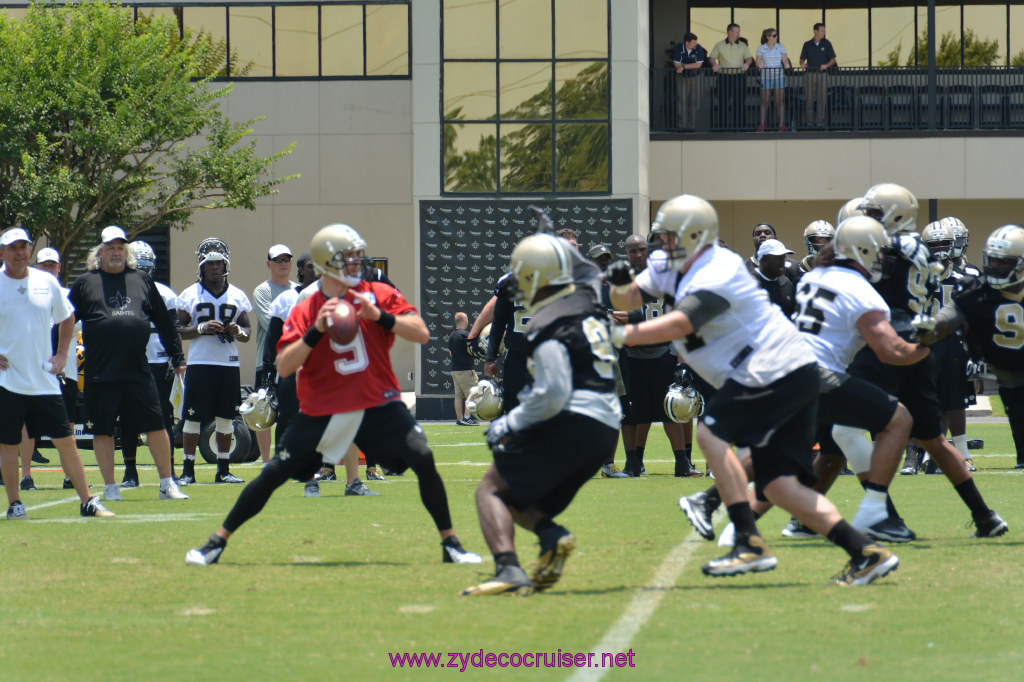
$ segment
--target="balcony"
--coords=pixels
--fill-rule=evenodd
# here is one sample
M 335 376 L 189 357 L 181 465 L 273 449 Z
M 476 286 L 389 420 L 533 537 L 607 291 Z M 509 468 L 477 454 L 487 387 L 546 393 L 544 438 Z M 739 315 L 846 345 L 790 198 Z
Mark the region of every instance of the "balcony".
M 758 71 L 755 67 L 745 73 L 717 74 L 706 68 L 677 75 L 672 68 L 651 70 L 651 135 L 754 134 L 760 122 L 762 81 L 773 82 L 783 75 L 784 115 L 780 122 L 773 96 L 766 110 L 765 130 L 779 132 L 782 124 L 791 132 L 811 136 L 837 132 L 876 135 L 902 135 L 919 133 L 931 135 L 962 136 L 972 131 L 1002 131 L 1018 134 L 1024 133 L 1024 67 L 941 68 L 936 71 L 933 100 L 930 95 L 928 69 L 915 67 L 897 68 L 839 68 L 820 74 L 799 69 Z M 934 115 L 934 129 L 929 122 Z

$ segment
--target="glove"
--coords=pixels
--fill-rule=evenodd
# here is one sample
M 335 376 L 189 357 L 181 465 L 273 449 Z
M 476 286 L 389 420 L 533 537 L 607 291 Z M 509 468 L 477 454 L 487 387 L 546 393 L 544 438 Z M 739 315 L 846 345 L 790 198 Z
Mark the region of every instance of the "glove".
M 976 381 L 982 378 L 983 375 L 988 374 L 988 369 L 986 363 L 981 360 L 968 359 L 966 366 L 966 378 L 972 381 Z
M 618 349 L 625 345 L 626 339 L 626 331 L 625 326 L 616 325 L 611 328 L 610 339 L 613 346 Z
M 928 272 L 928 261 L 930 256 L 930 252 L 926 245 L 915 235 L 899 235 L 896 239 L 896 246 L 899 253 L 904 259 L 912 263 L 917 270 Z
M 920 314 L 916 314 L 911 321 L 911 325 L 920 332 L 926 332 L 934 330 L 936 325 L 936 320 L 933 316 Z
M 625 261 L 620 260 L 609 264 L 605 272 L 605 280 L 614 287 L 623 286 L 627 286 L 633 282 L 635 275 L 634 269 Z
M 486 442 L 492 451 L 504 449 L 501 441 L 510 435 L 511 431 L 506 414 L 491 423 L 485 433 Z

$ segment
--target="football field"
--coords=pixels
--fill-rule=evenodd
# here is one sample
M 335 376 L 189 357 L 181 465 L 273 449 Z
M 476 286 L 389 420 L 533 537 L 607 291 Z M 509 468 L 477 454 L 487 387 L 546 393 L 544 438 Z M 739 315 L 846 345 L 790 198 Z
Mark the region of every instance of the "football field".
M 579 544 L 557 586 L 528 597 L 460 597 L 461 590 L 492 574 L 493 566 L 477 524 L 473 492 L 490 458 L 479 427 L 425 424 L 447 488 L 455 529 L 466 548 L 486 557 L 483 566 L 443 565 L 437 534 L 421 503 L 413 472 L 369 484 L 381 497 L 345 497 L 343 482 L 321 483 L 322 498 L 303 498 L 303 485 L 293 481 L 280 489 L 261 514 L 239 530 L 216 566 L 186 567 L 183 556 L 218 527 L 242 487 L 210 484 L 216 467 L 197 465 L 199 484 L 186 488 L 190 501 L 157 501 L 157 477 L 146 449 L 139 450 L 143 488 L 124 491 L 124 501 L 108 504 L 118 518 L 81 520 L 75 495 L 60 489 L 61 473 L 52 464 L 33 471 L 39 490 L 22 493 L 31 521 L 3 523 L 0 676 L 5 682 L 51 680 L 189 680 L 456 679 L 486 675 L 519 680 L 1018 680 L 1024 661 L 1024 629 L 1022 473 L 1014 470 L 1013 448 L 1007 424 L 970 423 L 968 437 L 984 439 L 985 449 L 974 452 L 979 490 L 1008 523 L 1011 531 L 999 539 L 970 539 L 969 512 L 943 476 L 897 476 L 891 492 L 918 541 L 895 547 L 900 569 L 867 587 L 842 588 L 828 584 L 846 561 L 845 553 L 821 539 L 793 540 L 779 536 L 789 516 L 775 509 L 758 523 L 780 563 L 773 572 L 733 578 L 706 579 L 699 566 L 725 551 L 693 533 L 676 500 L 709 485 L 709 479 L 675 479 L 667 441 L 659 426 L 652 429 L 643 479 L 591 480 L 560 520 L 575 533 Z M 850 519 L 862 495 L 855 477 L 840 477 L 830 497 Z M 536 558 L 536 536 L 520 530 L 516 540 L 523 565 Z M 92 490 L 103 490 L 91 451 L 85 453 Z M 234 472 L 249 481 L 260 470 L 257 464 L 232 466 Z

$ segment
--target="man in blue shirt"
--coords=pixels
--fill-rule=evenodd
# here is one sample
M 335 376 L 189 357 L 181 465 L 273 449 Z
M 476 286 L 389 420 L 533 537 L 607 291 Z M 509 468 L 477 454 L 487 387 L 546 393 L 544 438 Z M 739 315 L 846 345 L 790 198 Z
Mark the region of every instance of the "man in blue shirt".
M 701 104 L 702 80 L 699 76 L 699 70 L 703 65 L 707 56 L 706 50 L 698 44 L 698 37 L 694 34 L 689 32 L 684 35 L 682 42 L 675 45 L 673 52 L 673 63 L 677 76 L 676 80 L 678 96 L 677 105 L 677 124 L 679 128 L 690 130 L 696 128 L 697 114 Z

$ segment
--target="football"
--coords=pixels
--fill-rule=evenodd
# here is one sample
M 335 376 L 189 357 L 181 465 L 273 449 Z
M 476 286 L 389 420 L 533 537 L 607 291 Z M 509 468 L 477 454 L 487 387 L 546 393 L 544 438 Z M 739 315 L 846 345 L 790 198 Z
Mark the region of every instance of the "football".
M 350 343 L 358 334 L 360 327 L 360 322 L 357 316 L 355 307 L 348 301 L 344 299 L 340 299 L 331 316 L 327 331 L 332 340 L 340 344 Z

